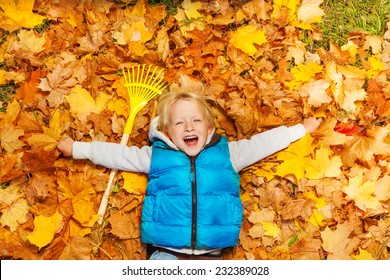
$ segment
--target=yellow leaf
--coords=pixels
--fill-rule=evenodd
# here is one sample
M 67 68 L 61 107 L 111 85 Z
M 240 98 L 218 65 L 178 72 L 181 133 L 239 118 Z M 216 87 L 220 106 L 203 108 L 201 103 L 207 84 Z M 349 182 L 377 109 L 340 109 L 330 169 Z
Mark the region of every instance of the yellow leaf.
M 295 175 L 295 176 L 298 181 L 304 177 L 304 171 L 309 163 L 311 162 L 309 156 L 314 149 L 312 145 L 313 139 L 309 133 L 299 140 L 291 144 L 286 150 L 282 151 L 277 154 L 277 159 L 283 161 L 278 167 L 276 174 L 282 177 L 291 174 Z
M 0 211 L 2 214 L 0 218 L 0 223 L 3 227 L 8 226 L 11 232 L 15 231 L 19 224 L 24 224 L 27 220 L 27 215 L 29 211 L 29 205 L 27 199 L 23 197 L 23 195 L 18 193 L 19 188 L 11 189 L 10 187 L 5 189 L 0 189 Z
M 294 80 L 285 84 L 291 89 L 293 89 L 298 86 L 299 86 L 308 81 L 312 79 L 316 74 L 321 72 L 323 68 L 322 67 L 322 66 L 317 64 L 313 62 L 309 62 L 308 64 L 300 64 L 294 67 L 291 71 L 294 77 Z
M 242 26 L 237 29 L 237 31 L 233 32 L 229 41 L 230 44 L 239 49 L 240 49 L 249 55 L 254 56 L 257 51 L 257 49 L 254 44 L 261 45 L 267 41 L 263 31 L 258 29 L 255 25 L 247 25 L 246 26 Z
M 321 238 L 323 241 L 322 246 L 325 251 L 328 252 L 328 259 L 330 260 L 339 259 L 337 260 L 351 259 L 347 250 L 347 247 L 351 240 L 350 240 L 349 236 L 352 230 L 350 226 L 346 223 L 342 223 L 344 224 L 339 224 L 335 230 L 331 230 L 328 226 L 321 234 Z
M 344 188 L 345 193 L 353 200 L 355 201 L 355 205 L 362 210 L 366 212 L 367 208 L 374 209 L 380 204 L 378 200 L 372 196 L 372 195 L 376 189 L 375 186 L 375 182 L 368 180 L 363 183 L 363 171 L 361 168 L 356 176 L 349 179 L 349 185 Z
M 28 30 L 21 30 L 18 35 L 19 39 L 20 37 L 20 41 L 19 43 L 22 49 L 32 53 L 38 53 L 44 50 L 44 46 L 46 42 L 46 40 L 44 36 L 39 37 L 34 34 L 36 33 L 32 30 L 26 31 Z
M 321 17 L 325 14 L 323 10 L 319 7 L 323 1 L 324 0 L 302 0 L 302 2 L 299 8 L 298 7 L 297 16 L 298 20 L 301 21 L 309 23 L 316 23 L 321 22 Z
M 317 209 L 314 209 L 312 216 L 307 220 L 312 224 L 317 227 L 320 227 L 324 225 L 324 221 L 323 223 L 324 218 L 318 211 Z
M 70 112 L 68 111 L 62 113 L 58 110 L 56 110 L 50 120 L 49 124 L 49 128 L 43 127 L 44 133 L 38 134 L 34 134 L 27 139 L 30 146 L 40 149 L 44 149 L 46 151 L 50 151 L 55 149 L 58 141 L 62 139 L 62 134 L 65 130 L 69 128 L 70 122 Z
M 202 4 L 199 2 L 193 2 L 190 0 L 185 0 L 182 2 L 182 6 L 186 15 L 189 19 L 193 18 L 195 19 L 201 17 L 203 16 L 197 11 L 202 7 Z
M 356 260 L 375 260 L 375 259 L 372 255 L 372 254 L 367 251 L 360 248 L 359 249 L 359 254 L 357 255 L 352 255 L 352 257 Z
M 368 62 L 369 62 L 371 66 L 369 70 L 367 72 L 367 76 L 369 79 L 375 76 L 378 76 L 383 70 L 384 72 L 384 64 L 381 60 L 381 55 L 375 55 L 368 58 Z
M 324 198 L 322 197 L 319 198 L 313 191 L 310 191 L 303 193 L 303 195 L 306 198 L 313 200 L 315 203 L 315 207 L 317 208 L 321 208 L 327 205 L 327 204 Z
M 314 80 L 310 81 L 304 85 L 299 89 L 299 92 L 301 96 L 308 97 L 308 104 L 317 107 L 321 106 L 323 104 L 328 104 L 332 102 L 332 98 L 327 94 L 327 90 L 330 86 L 330 83 L 324 79 L 319 79 L 321 80 Z
M 88 227 L 92 227 L 98 219 L 98 215 L 95 210 L 95 203 L 92 201 L 95 194 L 95 191 L 91 188 L 87 188 L 82 191 L 75 196 L 72 200 L 73 210 L 74 208 L 74 213 L 72 217 L 76 220 L 83 226 Z
M 275 223 L 267 222 L 261 222 L 261 224 L 263 227 L 263 228 L 265 231 L 264 235 L 270 236 L 275 238 L 278 237 L 279 233 L 280 233 L 280 229 Z
M 5 149 L 5 151 L 9 153 L 13 153 L 16 150 L 21 148 L 26 145 L 20 140 L 19 141 L 19 137 L 24 135 L 24 130 L 15 128 L 15 127 L 8 124 L 6 124 L 0 128 L 0 144 L 3 149 Z
M 273 7 L 273 11 L 271 16 L 276 19 L 279 18 L 281 11 L 285 8 L 287 8 L 289 12 L 289 17 L 290 21 L 293 21 L 296 17 L 296 15 L 298 4 L 300 4 L 300 0 L 274 0 L 273 2 L 274 6 Z
M 78 85 L 74 88 L 73 88 L 67 99 L 70 105 L 70 111 L 76 115 L 83 123 L 87 121 L 87 117 L 92 113 L 100 113 L 103 109 L 111 97 L 103 92 L 101 92 L 95 100 L 90 94 L 87 90 Z
M 265 162 L 265 163 L 260 165 L 259 167 L 251 167 L 250 169 L 252 173 L 259 177 L 264 177 L 268 180 L 266 181 L 270 181 L 275 177 L 275 173 L 273 170 L 276 164 L 272 162 Z
M 61 215 L 56 211 L 52 216 L 48 217 L 42 216 L 36 216 L 34 220 L 34 229 L 32 233 L 28 235 L 27 239 L 33 244 L 39 247 L 39 249 L 49 244 L 53 239 L 55 234 L 61 231 L 64 225 L 63 220 Z
M 91 227 L 84 227 L 80 225 L 80 223 L 75 220 L 71 219 L 69 222 L 70 234 L 70 236 L 79 236 L 83 237 L 88 234 L 92 232 L 92 231 Z
M 146 188 L 148 182 L 148 178 L 145 174 L 129 172 L 122 172 L 122 175 L 124 179 L 124 183 L 123 188 L 128 192 L 132 194 L 140 195 L 145 194 Z
M 41 24 L 45 17 L 35 13 L 34 14 L 32 10 L 34 5 L 35 0 L 25 0 L 21 1 L 9 0 L 2 0 L 0 4 L 0 27 L 8 31 L 14 31 L 23 27 L 28 28 L 33 28 L 37 25 Z
M 310 164 L 308 164 L 306 170 L 305 168 L 306 173 L 305 177 L 311 179 L 320 179 L 326 177 L 336 177 L 341 174 L 341 170 L 342 162 L 340 156 L 331 156 L 331 150 L 323 147 L 322 147 L 316 151 L 316 160 L 310 160 Z

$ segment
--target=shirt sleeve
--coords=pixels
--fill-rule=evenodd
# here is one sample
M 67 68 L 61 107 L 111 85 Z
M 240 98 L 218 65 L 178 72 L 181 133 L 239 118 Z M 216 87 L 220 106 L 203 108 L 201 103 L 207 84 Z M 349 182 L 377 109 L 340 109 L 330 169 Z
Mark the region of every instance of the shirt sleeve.
M 260 160 L 288 147 L 290 143 L 294 142 L 301 138 L 306 134 L 306 130 L 302 124 L 298 124 L 290 127 L 282 126 L 257 134 L 248 139 L 244 139 L 242 140 L 229 142 L 230 157 L 233 165 L 237 172 L 246 167 L 255 163 Z
M 79 142 L 75 141 L 73 145 L 73 159 L 86 159 L 91 160 L 94 164 L 101 165 L 108 168 L 126 171 L 148 173 L 150 169 L 151 155 L 152 150 L 150 146 L 145 146 L 141 148 L 134 146 L 128 147 L 117 143 L 99 142 L 93 142 L 89 143 L 85 142 Z

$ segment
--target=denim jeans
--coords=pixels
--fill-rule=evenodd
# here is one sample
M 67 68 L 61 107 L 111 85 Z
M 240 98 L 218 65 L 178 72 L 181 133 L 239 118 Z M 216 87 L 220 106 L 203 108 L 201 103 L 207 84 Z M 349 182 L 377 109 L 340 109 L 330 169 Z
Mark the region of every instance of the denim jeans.
M 149 259 L 150 260 L 177 260 L 179 259 L 175 256 L 169 253 L 165 252 L 160 252 L 159 250 L 155 250 Z

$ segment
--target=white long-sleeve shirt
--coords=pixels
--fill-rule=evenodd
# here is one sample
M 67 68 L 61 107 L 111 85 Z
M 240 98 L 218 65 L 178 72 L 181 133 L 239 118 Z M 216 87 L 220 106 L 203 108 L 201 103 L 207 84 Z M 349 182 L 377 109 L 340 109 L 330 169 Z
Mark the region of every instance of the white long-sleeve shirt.
M 104 166 L 111 169 L 135 172 L 139 172 L 148 174 L 150 169 L 152 152 L 152 146 L 146 146 L 140 147 L 132 146 L 129 147 L 115 143 L 101 142 L 93 142 L 89 143 L 76 141 L 73 145 L 73 159 L 89 159 L 95 164 Z M 245 139 L 229 142 L 230 158 L 234 168 L 238 172 L 244 168 L 253 164 L 260 160 L 288 147 L 289 144 L 301 138 L 307 133 L 302 123 L 290 127 L 282 126 L 254 135 L 249 139 Z M 157 130 L 158 117 L 152 120 L 149 136 L 150 140 L 159 139 L 165 142 L 173 149 L 178 149 L 164 134 Z M 212 132 L 208 139 L 207 143 L 211 140 Z

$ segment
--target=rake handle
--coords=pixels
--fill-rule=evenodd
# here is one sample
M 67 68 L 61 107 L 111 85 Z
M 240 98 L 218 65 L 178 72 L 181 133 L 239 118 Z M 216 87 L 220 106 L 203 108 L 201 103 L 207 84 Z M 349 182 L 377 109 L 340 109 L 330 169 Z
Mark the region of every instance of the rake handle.
M 101 201 L 98 212 L 98 223 L 100 226 L 103 222 L 104 216 L 105 215 L 108 204 L 109 198 L 112 192 L 114 179 L 118 171 L 117 169 L 111 169 L 109 180 Z M 124 133 L 122 136 L 120 144 L 123 145 L 127 146 L 130 134 Z

